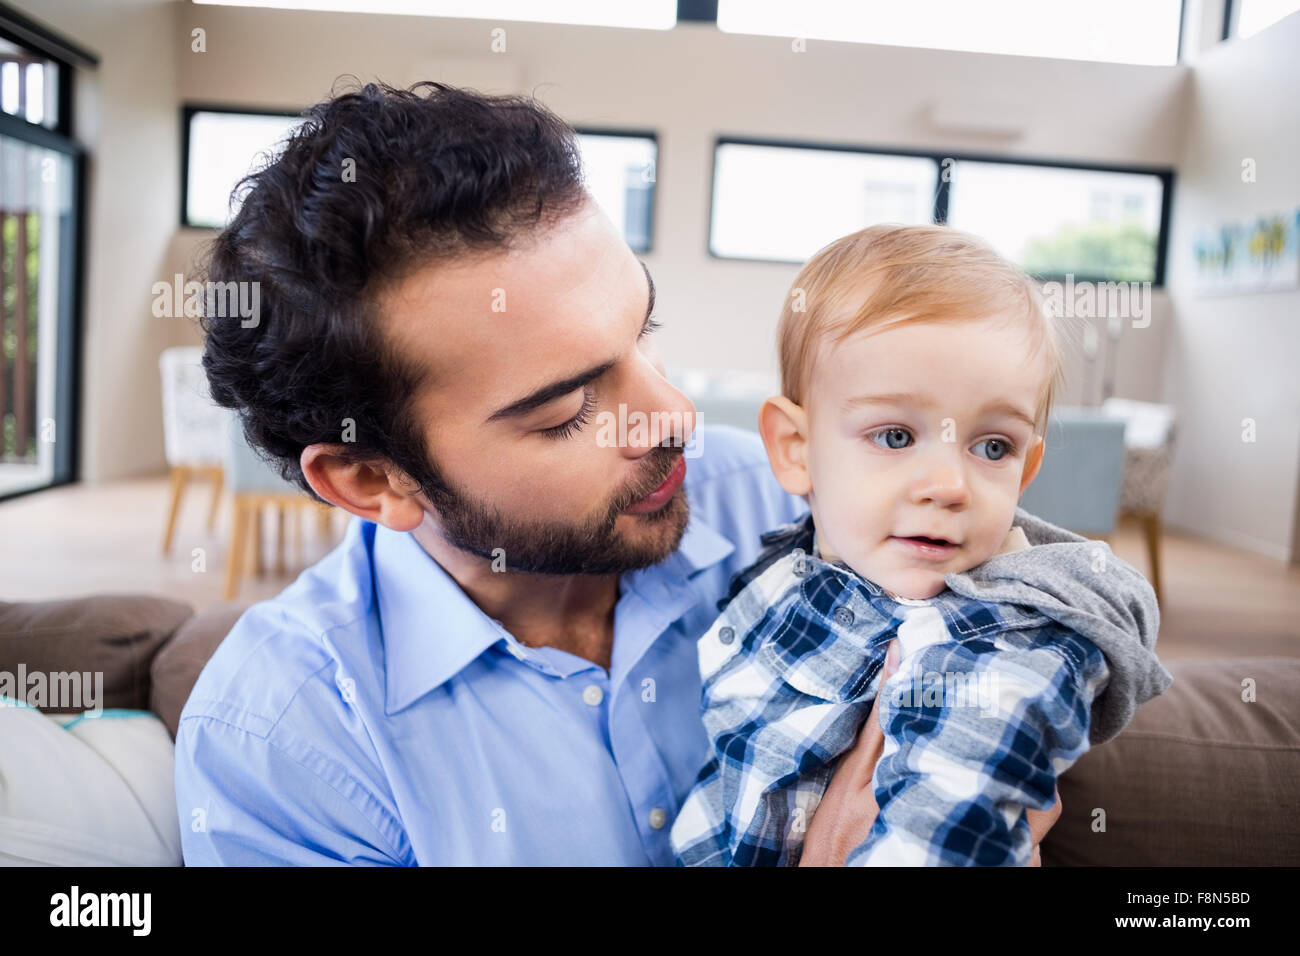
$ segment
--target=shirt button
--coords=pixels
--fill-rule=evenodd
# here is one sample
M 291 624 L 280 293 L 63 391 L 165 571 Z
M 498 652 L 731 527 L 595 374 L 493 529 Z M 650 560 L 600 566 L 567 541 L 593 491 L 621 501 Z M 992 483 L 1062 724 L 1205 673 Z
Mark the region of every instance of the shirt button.
M 649 824 L 653 829 L 658 830 L 663 828 L 667 821 L 667 816 L 666 811 L 661 808 L 653 808 L 649 814 Z
M 833 616 L 836 622 L 842 626 L 848 626 L 853 624 L 855 616 L 852 610 L 846 606 L 839 606 L 833 612 Z
M 593 707 L 600 705 L 603 700 L 604 693 L 600 686 L 592 684 L 584 688 L 582 696 L 585 703 Z
M 718 634 L 720 642 L 725 645 L 731 644 L 735 638 L 734 629 L 729 626 L 722 626 L 719 630 Z

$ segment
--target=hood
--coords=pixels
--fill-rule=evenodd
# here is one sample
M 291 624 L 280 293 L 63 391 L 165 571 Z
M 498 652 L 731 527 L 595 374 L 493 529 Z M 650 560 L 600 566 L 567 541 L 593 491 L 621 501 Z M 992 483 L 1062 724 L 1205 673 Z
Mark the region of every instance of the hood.
M 1115 556 L 1106 542 L 1088 539 L 1052 525 L 1017 507 L 1014 525 L 1022 528 L 1033 549 L 999 553 L 968 572 L 946 575 L 945 582 L 955 592 L 970 598 L 1032 607 L 1095 644 L 1106 657 L 1110 673 L 1109 683 L 1093 703 L 1090 736 L 1093 745 L 1113 738 L 1131 721 L 1140 705 L 1169 688 L 1174 679 L 1154 653 L 1159 625 L 1159 609 L 1152 587 L 1138 571 Z

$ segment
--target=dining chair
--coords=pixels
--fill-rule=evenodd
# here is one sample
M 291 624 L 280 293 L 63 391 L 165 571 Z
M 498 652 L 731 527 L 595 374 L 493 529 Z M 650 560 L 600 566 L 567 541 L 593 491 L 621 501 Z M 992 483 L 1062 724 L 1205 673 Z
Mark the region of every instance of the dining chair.
M 163 554 L 170 553 L 184 493 L 192 479 L 206 479 L 213 483 L 213 494 L 208 513 L 209 531 L 214 527 L 224 481 L 223 458 L 226 412 L 211 400 L 205 373 L 201 365 L 202 347 L 175 347 L 163 350 L 159 357 L 165 457 L 170 470 L 170 497 L 162 545 Z

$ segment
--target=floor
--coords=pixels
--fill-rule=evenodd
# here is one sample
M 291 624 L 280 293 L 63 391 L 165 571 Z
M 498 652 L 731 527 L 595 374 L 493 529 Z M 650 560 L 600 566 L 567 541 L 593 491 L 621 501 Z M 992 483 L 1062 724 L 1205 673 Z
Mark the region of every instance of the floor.
M 0 503 L 0 600 L 39 600 L 109 592 L 155 593 L 171 596 L 200 609 L 222 602 L 231 505 L 222 500 L 214 532 L 206 530 L 211 489 L 194 484 L 184 499 L 171 556 L 161 554 L 168 486 L 165 476 L 95 486 L 72 485 Z M 1158 652 L 1162 658 L 1233 655 L 1300 656 L 1300 568 L 1169 530 L 1164 543 L 1165 582 Z M 267 573 L 243 580 L 238 599 L 249 602 L 275 596 L 304 568 L 328 552 L 340 538 L 349 516 L 335 511 L 331 530 L 322 538 L 312 513 L 303 513 L 300 556 L 295 560 L 290 533 L 286 571 L 276 574 L 274 516 L 267 513 L 263 540 Z M 1122 526 L 1111 538 L 1112 550 L 1143 573 L 1147 572 L 1145 550 L 1138 527 Z

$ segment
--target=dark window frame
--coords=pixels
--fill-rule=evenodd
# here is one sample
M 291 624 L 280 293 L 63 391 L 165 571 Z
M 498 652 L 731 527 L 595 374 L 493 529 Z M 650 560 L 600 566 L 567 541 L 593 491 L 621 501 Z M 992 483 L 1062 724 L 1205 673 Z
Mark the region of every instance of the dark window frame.
M 706 251 L 710 258 L 726 262 L 755 262 L 788 265 L 800 262 L 793 260 L 718 255 L 713 249 L 712 240 L 715 211 L 713 200 L 717 174 L 717 155 L 719 147 L 731 144 L 855 153 L 860 154 L 928 159 L 936 163 L 936 187 L 931 222 L 942 224 L 947 220 L 951 183 L 943 181 L 943 160 L 994 163 L 1094 172 L 1108 172 L 1156 176 L 1161 181 L 1162 195 L 1152 288 L 1163 288 L 1165 284 L 1175 172 L 1172 168 L 1140 164 L 1116 164 L 1037 157 L 1025 157 L 1006 154 L 959 151 L 943 152 L 928 150 L 823 141 L 773 139 L 722 134 L 715 136 L 709 184 L 709 215 L 705 243 Z M 1074 274 L 1075 282 L 1101 282 L 1118 281 L 1111 277 L 1097 277 Z M 1036 275 L 1041 281 L 1064 281 L 1065 275 Z
M 654 253 L 659 200 L 658 188 L 661 166 L 661 153 L 658 133 L 654 130 L 581 125 L 572 127 L 578 135 L 586 135 L 650 140 L 654 147 L 654 162 L 655 176 L 652 189 L 647 234 L 647 245 L 644 249 L 632 247 L 639 256 Z
M 290 119 L 305 119 L 306 111 L 272 107 L 248 107 L 225 103 L 184 102 L 181 106 L 181 116 L 179 221 L 182 228 L 218 232 L 222 227 L 190 222 L 188 213 L 189 173 L 192 118 L 199 113 L 217 113 L 248 116 L 272 116 Z M 572 127 L 577 134 L 650 140 L 653 144 L 655 156 L 655 179 L 652 191 L 648 229 L 648 246 L 644 249 L 633 249 L 639 254 L 648 254 L 654 251 L 658 210 L 658 185 L 661 167 L 661 153 L 658 132 L 652 129 L 580 125 Z
M 216 113 L 249 116 L 270 116 L 306 120 L 305 110 L 295 110 L 288 108 L 245 106 L 230 104 L 191 102 L 181 103 L 180 168 L 179 223 L 182 228 L 219 232 L 223 227 L 191 222 L 188 215 L 189 167 L 191 139 L 191 121 L 197 113 Z
M 68 156 L 72 168 L 71 205 L 67 229 L 61 230 L 58 258 L 58 313 L 56 323 L 57 356 L 55 370 L 53 473 L 49 481 L 38 486 L 0 493 L 1 502 L 76 482 L 80 478 L 81 402 L 86 358 L 83 351 L 87 227 L 86 192 L 87 152 L 74 138 L 75 66 L 95 69 L 99 57 L 63 38 L 9 6 L 0 4 L 0 38 L 24 47 L 51 61 L 57 70 L 57 117 L 53 128 L 31 122 L 22 117 L 0 112 L 0 134 L 16 141 Z

